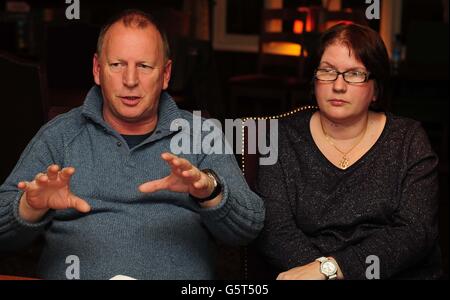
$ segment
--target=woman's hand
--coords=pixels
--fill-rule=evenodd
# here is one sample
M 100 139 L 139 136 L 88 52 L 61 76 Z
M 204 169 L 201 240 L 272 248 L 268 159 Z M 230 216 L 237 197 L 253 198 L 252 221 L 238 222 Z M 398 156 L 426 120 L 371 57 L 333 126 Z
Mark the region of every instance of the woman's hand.
M 325 275 L 320 272 L 320 262 L 316 261 L 313 262 L 306 265 L 294 268 L 287 271 L 279 274 L 277 278 L 277 280 L 326 280 L 326 279 Z
M 306 265 L 294 268 L 291 269 L 278 275 L 277 280 L 327 280 L 326 276 L 320 271 L 320 267 L 321 263 L 317 260 Z M 329 257 L 337 267 L 337 279 L 345 279 L 335 259 L 331 257 Z

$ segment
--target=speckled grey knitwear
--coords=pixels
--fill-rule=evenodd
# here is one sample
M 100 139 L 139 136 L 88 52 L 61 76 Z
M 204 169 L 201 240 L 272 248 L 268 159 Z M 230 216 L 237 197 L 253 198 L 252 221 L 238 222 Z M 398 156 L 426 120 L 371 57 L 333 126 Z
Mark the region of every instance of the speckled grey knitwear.
M 66 279 L 66 271 L 74 262 L 72 255 L 79 257 L 80 269 L 80 279 L 108 279 L 119 274 L 139 279 L 215 279 L 215 257 L 218 241 L 232 245 L 243 245 L 256 238 L 263 225 L 264 213 L 263 202 L 247 185 L 233 155 L 207 154 L 180 154 L 200 169 L 208 168 L 215 171 L 223 185 L 223 201 L 215 208 L 203 208 L 186 193 L 163 191 L 146 194 L 139 192 L 138 186 L 145 182 L 162 178 L 169 175 L 171 171 L 167 163 L 160 158 L 161 153 L 170 151 L 171 138 L 176 133 L 169 129 L 173 121 L 181 118 L 189 122 L 192 128 L 192 114 L 179 109 L 167 93 L 161 94 L 158 123 L 153 133 L 138 145 L 130 149 L 124 138 L 103 120 L 102 111 L 103 100 L 100 88 L 96 86 L 91 89 L 83 106 L 73 110 L 52 120 L 41 129 L 26 148 L 15 168 L 0 189 L 0 251 L 9 251 L 25 246 L 38 235 L 43 234 L 45 238 L 45 245 L 39 266 L 38 277 L 46 279 Z M 85 215 L 72 210 L 51 211 L 41 222 L 34 224 L 27 223 L 18 216 L 18 206 L 22 193 L 17 187 L 18 182 L 24 180 L 31 181 L 38 172 L 45 172 L 50 164 L 75 167 L 76 171 L 71 180 L 71 191 L 91 204 L 92 211 Z M 181 134 L 190 135 L 188 131 L 182 130 Z M 69 268 L 69 275 L 76 272 Z
M 438 158 L 432 150 L 425 132 L 418 122 L 388 113 L 386 126 L 378 141 L 362 158 L 346 170 L 338 169 L 320 152 L 310 133 L 309 124 L 313 111 L 309 110 L 289 117 L 280 122 L 279 159 L 275 166 L 261 166 L 258 172 L 257 191 L 265 202 L 266 208 L 265 226 L 258 242 L 261 251 L 270 263 L 280 271 L 307 264 L 322 256 L 331 256 L 336 259 L 346 279 L 366 279 L 366 268 L 371 266 L 373 261 L 365 262 L 369 256 L 376 255 L 380 260 L 380 278 L 437 278 L 441 276 L 441 258 L 438 243 L 438 185 L 437 170 Z

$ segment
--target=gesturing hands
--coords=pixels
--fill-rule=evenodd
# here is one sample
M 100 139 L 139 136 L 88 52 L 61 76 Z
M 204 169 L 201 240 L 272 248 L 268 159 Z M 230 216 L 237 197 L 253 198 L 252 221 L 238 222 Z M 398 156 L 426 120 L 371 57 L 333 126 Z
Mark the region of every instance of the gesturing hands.
M 205 198 L 211 195 L 214 189 L 214 182 L 210 177 L 191 164 L 188 160 L 181 158 L 169 153 L 163 153 L 161 156 L 169 165 L 171 169 L 171 174 L 164 178 L 157 180 L 147 182 L 139 186 L 140 192 L 149 193 L 164 190 L 170 190 L 168 191 L 187 193 L 197 198 Z M 216 199 L 211 200 L 211 203 L 217 204 L 221 199 L 223 195 L 219 195 Z
M 46 174 L 42 173 L 37 174 L 34 180 L 30 182 L 23 181 L 18 184 L 18 188 L 25 192 L 20 201 L 19 212 L 21 217 L 27 221 L 34 222 L 38 220 L 50 209 L 60 210 L 64 209 L 73 208 L 81 212 L 85 213 L 89 212 L 91 208 L 87 202 L 73 194 L 70 190 L 69 184 L 71 177 L 75 172 L 75 168 L 69 167 L 60 170 L 59 165 L 52 165 L 48 167 Z

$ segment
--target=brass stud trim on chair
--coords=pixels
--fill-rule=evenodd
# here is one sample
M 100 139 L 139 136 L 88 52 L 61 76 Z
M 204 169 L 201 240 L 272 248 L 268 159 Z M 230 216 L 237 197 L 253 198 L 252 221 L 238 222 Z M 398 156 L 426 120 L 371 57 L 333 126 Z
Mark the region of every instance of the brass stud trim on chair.
M 302 111 L 312 109 L 318 109 L 318 107 L 313 105 L 306 105 L 308 106 L 303 106 L 295 109 L 291 111 L 277 115 L 272 116 L 256 117 L 249 117 L 241 118 L 242 120 L 241 131 L 242 136 L 241 153 L 241 167 L 243 175 L 245 176 L 245 127 L 244 125 L 247 120 L 264 120 L 279 119 L 291 116 Z

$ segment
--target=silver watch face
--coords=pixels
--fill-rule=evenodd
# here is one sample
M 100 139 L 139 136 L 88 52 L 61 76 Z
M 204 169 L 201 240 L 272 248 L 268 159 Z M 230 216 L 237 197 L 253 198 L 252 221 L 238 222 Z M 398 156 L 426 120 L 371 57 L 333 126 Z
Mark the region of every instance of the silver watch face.
M 322 273 L 328 276 L 334 275 L 336 273 L 337 269 L 335 265 L 335 264 L 330 261 L 328 261 L 321 264 L 321 269 Z

